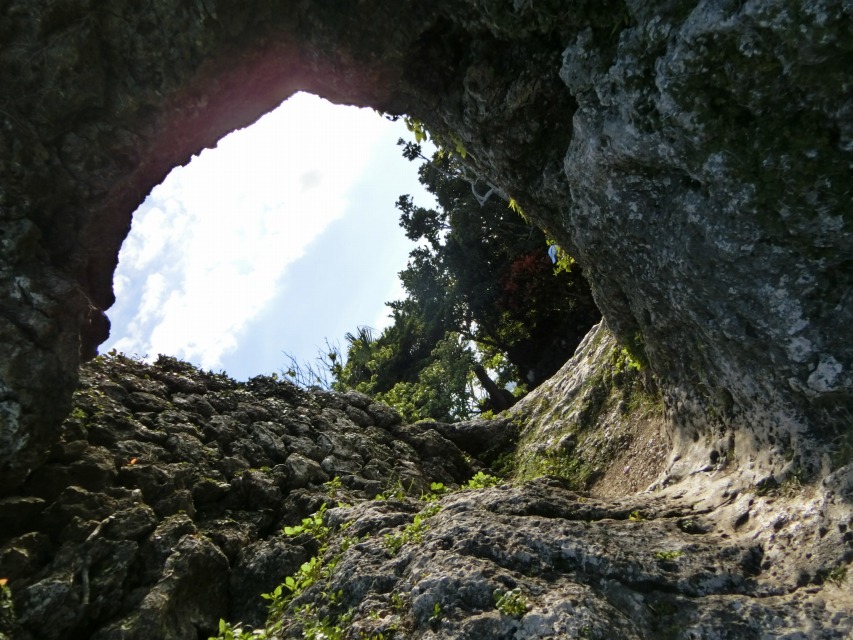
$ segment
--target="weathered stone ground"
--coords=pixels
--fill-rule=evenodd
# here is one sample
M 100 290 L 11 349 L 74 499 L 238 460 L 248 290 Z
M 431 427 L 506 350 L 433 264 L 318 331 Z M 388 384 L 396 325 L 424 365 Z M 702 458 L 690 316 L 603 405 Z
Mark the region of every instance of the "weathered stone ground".
M 439 638 L 803 638 L 848 638 L 853 631 L 850 585 L 832 565 L 850 552 L 849 520 L 836 521 L 831 514 L 839 505 L 826 488 L 818 490 L 812 499 L 746 496 L 732 498 L 733 508 L 708 509 L 689 501 L 679 503 L 649 495 L 605 502 L 567 490 L 557 479 L 542 478 L 517 486 L 507 485 L 453 495 L 439 502 L 440 512 L 428 519 L 422 539 L 393 552 L 384 536 L 400 530 L 396 518 L 406 513 L 403 509 L 366 503 L 350 509 L 332 511 L 332 523 L 352 522 L 347 534 L 369 536 L 346 550 L 331 578 L 312 587 L 291 607 L 290 614 L 306 601 L 319 608 L 308 616 L 308 623 L 355 608 L 355 627 L 372 638 L 396 630 L 400 637 Z M 495 593 L 517 592 L 518 612 L 496 606 Z M 285 617 L 284 637 L 300 637 L 298 621 Z M 335 607 L 325 603 L 323 594 L 342 592 Z
M 434 480 L 452 486 L 467 479 L 476 471 L 458 448 L 435 433 L 402 426 L 397 413 L 360 395 L 306 393 L 287 383 L 261 377 L 240 385 L 223 375 L 206 374 L 173 359 L 163 358 L 153 367 L 118 355 L 99 358 L 84 369 L 74 408 L 46 465 L 32 475 L 20 495 L 0 500 L 0 577 L 8 578 L 17 622 L 10 625 L 8 610 L 3 613 L 8 638 L 194 638 L 215 631 L 219 616 L 263 621 L 266 608 L 259 594 L 271 590 L 317 549 L 283 539 L 280 530 L 319 509 L 324 502 L 337 503 L 325 484 L 336 477 L 347 500 L 364 500 L 399 486 L 419 496 Z
M 853 484 L 847 467 L 833 472 L 817 485 L 795 481 L 751 487 L 719 465 L 668 487 L 615 499 L 614 478 L 628 475 L 615 458 L 596 475 L 587 475 L 585 462 L 574 466 L 567 443 L 556 449 L 545 434 L 540 476 L 525 444 L 533 431 L 555 422 L 541 395 L 535 412 L 453 425 L 431 423 L 403 426 L 395 412 L 360 395 L 305 391 L 266 376 L 242 384 L 165 357 L 153 366 L 115 355 L 87 364 L 60 442 L 18 496 L 0 500 L 0 577 L 7 580 L 0 610 L 0 637 L 12 639 L 202 639 L 239 628 L 264 630 L 260 637 L 355 638 L 709 638 L 848 638 L 853 632 L 850 562 L 853 558 Z M 641 446 L 648 431 L 614 431 L 607 408 L 630 386 L 618 371 L 608 401 L 600 403 L 599 430 L 589 423 L 582 433 L 570 399 L 585 397 L 567 381 L 555 381 L 565 402 L 559 442 L 577 431 L 577 454 L 584 461 L 591 450 Z M 578 353 L 595 369 L 611 361 L 605 335 Z M 529 479 L 515 482 L 485 478 L 461 491 L 487 464 Z M 648 430 L 650 407 L 639 402 L 632 405 Z M 290 576 L 296 581 L 271 600 L 263 600 Z M 658 470 L 666 464 L 651 454 L 648 463 Z M 706 483 L 706 491 L 696 492 L 689 481 Z

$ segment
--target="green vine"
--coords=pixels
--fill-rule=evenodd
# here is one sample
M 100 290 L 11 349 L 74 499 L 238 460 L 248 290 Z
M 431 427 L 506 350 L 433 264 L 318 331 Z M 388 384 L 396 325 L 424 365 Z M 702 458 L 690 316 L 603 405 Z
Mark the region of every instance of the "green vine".
M 409 116 L 404 116 L 403 120 L 408 130 L 414 134 L 417 144 L 430 139 L 438 146 L 439 156 L 449 154 L 451 150 L 463 159 L 467 157 L 468 153 L 461 139 L 455 133 L 449 133 L 447 141 L 430 133 L 422 122 Z

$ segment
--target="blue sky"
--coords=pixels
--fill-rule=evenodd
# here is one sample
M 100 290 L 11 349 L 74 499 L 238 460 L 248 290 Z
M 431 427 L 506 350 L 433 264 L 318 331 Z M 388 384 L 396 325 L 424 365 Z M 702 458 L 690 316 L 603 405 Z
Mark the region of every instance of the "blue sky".
M 301 362 L 313 360 L 326 341 L 343 343 L 343 335 L 363 324 L 379 329 L 388 324 L 386 302 L 403 297 L 397 276 L 413 246 L 399 226 L 395 201 L 400 194 L 411 193 L 419 204 L 433 203 L 417 180 L 417 165 L 402 158 L 396 139 L 410 137 L 402 121 L 392 123 L 370 110 L 336 106 L 314 96 L 298 94 L 250 127 L 222 138 L 216 148 L 203 151 L 186 166 L 173 170 L 136 211 L 130 235 L 123 245 L 114 282 L 117 303 L 107 312 L 112 322 L 111 336 L 100 351 L 116 350 L 152 360 L 161 353 L 185 359 L 205 369 L 224 370 L 238 380 L 287 368 L 286 352 Z

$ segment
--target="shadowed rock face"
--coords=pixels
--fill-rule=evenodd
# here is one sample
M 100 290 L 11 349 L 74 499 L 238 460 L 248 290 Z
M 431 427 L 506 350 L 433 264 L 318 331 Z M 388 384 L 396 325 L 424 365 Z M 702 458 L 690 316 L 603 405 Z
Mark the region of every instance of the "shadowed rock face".
M 248 124 L 300 88 L 336 101 L 414 115 L 439 136 L 461 140 L 476 168 L 500 186 L 582 263 L 613 333 L 658 376 L 673 433 L 674 453 L 688 471 L 707 464 L 706 440 L 733 438 L 740 460 L 771 471 L 785 467 L 791 451 L 807 449 L 816 455 L 806 464 L 820 473 L 849 460 L 853 388 L 853 343 L 846 337 L 853 299 L 849 170 L 853 142 L 849 8 L 839 0 L 802 4 L 780 0 L 741 2 L 545 2 L 482 0 L 435 2 L 182 2 L 163 0 L 140 6 L 118 0 L 9 1 L 0 6 L 0 301 L 0 491 L 11 492 L 43 461 L 66 412 L 80 361 L 91 356 L 108 331 L 103 312 L 112 303 L 111 276 L 133 209 L 167 172 L 232 129 Z M 826 451 L 835 451 L 833 462 L 818 459 Z

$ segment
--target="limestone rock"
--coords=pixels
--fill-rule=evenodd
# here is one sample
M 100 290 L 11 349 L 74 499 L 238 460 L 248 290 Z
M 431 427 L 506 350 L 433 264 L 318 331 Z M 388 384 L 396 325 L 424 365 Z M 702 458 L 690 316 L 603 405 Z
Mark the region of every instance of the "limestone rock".
M 849 184 L 853 138 L 851 12 L 846 0 L 646 1 L 445 0 L 222 3 L 9 0 L 0 7 L 0 496 L 3 554 L 17 618 L 3 596 L 0 634 L 17 637 L 145 637 L 146 630 L 174 638 L 208 634 L 228 596 L 210 577 L 235 565 L 243 549 L 306 517 L 331 497 L 356 502 L 396 484 L 425 491 L 433 480 L 453 487 L 477 467 L 465 455 L 480 455 L 534 480 L 544 467 L 561 481 L 450 496 L 423 532 L 412 500 L 389 501 L 380 512 L 355 505 L 352 526 L 375 537 L 350 546 L 335 532 L 339 564 L 328 578 L 356 609 L 349 629 L 369 636 L 397 625 L 412 637 L 539 637 L 561 633 L 605 637 L 728 636 L 841 638 L 850 635 L 849 596 L 853 343 L 849 339 L 853 253 Z M 298 90 L 420 119 L 438 138 L 463 143 L 471 169 L 513 199 L 583 265 L 605 320 L 566 369 L 510 416 L 517 452 L 484 449 L 488 426 L 402 426 L 399 415 L 356 394 L 312 396 L 265 376 L 241 385 L 165 357 L 153 369 L 123 358 L 85 368 L 78 392 L 78 368 L 107 336 L 112 273 L 134 209 L 166 173 L 226 133 L 253 121 Z M 517 594 L 512 616 L 485 605 L 492 588 Z M 339 616 L 315 587 L 300 603 Z M 169 570 L 199 576 L 208 592 L 186 595 L 186 578 Z M 298 633 L 318 620 L 288 618 L 286 633 Z M 411 539 L 389 558 L 384 535 Z M 617 499 L 650 484 L 655 492 Z
M 519 427 L 518 443 L 512 461 L 517 475 L 522 478 L 548 474 L 560 477 L 575 489 L 592 491 L 600 496 L 619 497 L 646 490 L 666 472 L 672 447 L 666 423 L 663 402 L 655 379 L 617 343 L 605 323 L 596 326 L 579 346 L 573 358 L 553 377 L 520 401 L 507 413 Z M 702 468 L 705 472 L 726 470 L 728 476 L 735 465 L 730 455 Z M 706 452 L 707 460 L 713 447 L 708 445 Z
M 851 550 L 842 551 L 840 537 L 809 546 L 815 554 L 827 552 L 835 558 L 818 570 L 821 560 L 794 559 L 785 554 L 797 554 L 796 525 L 782 525 L 775 531 L 763 523 L 741 531 L 719 522 L 737 510 L 725 507 L 709 512 L 687 501 L 677 503 L 645 494 L 617 501 L 601 501 L 569 491 L 556 479 L 541 479 L 523 484 L 456 493 L 440 501 L 438 514 L 426 515 L 420 537 L 409 536 L 399 549 L 388 546 L 388 536 L 400 535 L 413 526 L 412 513 L 401 507 L 396 512 L 402 523 L 395 525 L 393 509 L 379 521 L 374 510 L 360 506 L 335 512 L 335 522 L 353 522 L 347 530 L 374 533 L 343 551 L 328 580 L 309 588 L 282 617 L 283 637 L 296 637 L 325 618 L 331 627 L 350 609 L 355 616 L 346 620 L 349 632 L 411 638 L 612 638 L 767 637 L 846 638 L 853 630 L 848 579 L 828 579 L 827 567 L 853 554 Z M 821 507 L 787 505 L 803 521 L 822 519 L 828 533 L 833 511 L 845 502 L 832 496 L 833 490 L 820 488 L 815 503 Z M 752 510 L 772 512 L 776 499 L 748 496 Z M 793 568 L 801 560 L 815 569 L 804 578 Z M 499 603 L 501 594 L 514 593 L 514 606 Z M 314 608 L 300 614 L 297 608 L 310 601 Z M 321 594 L 339 593 L 333 604 Z M 332 544 L 326 560 L 340 551 Z
M 304 549 L 279 538 L 271 538 L 266 540 L 259 540 L 241 551 L 239 559 L 233 568 L 230 579 L 230 591 L 232 599 L 231 612 L 233 618 L 257 628 L 262 628 L 266 620 L 268 604 L 257 593 L 272 593 L 282 582 L 285 577 L 295 574 L 301 565 L 308 557 Z
M 243 385 L 165 357 L 154 367 L 123 356 L 100 357 L 85 367 L 74 408 L 48 461 L 25 485 L 23 495 L 0 499 L 0 577 L 8 580 L 16 615 L 13 621 L 0 618 L 0 632 L 15 638 L 168 638 L 184 640 L 216 634 L 220 618 L 262 625 L 267 607 L 259 595 L 273 590 L 318 549 L 312 537 L 288 538 L 281 533 L 284 525 L 296 525 L 326 504 L 363 500 L 404 487 L 417 495 L 433 481 L 451 486 L 476 472 L 452 443 L 427 427 L 406 427 L 409 440 L 430 444 L 422 458 L 413 447 L 400 448 L 388 430 L 361 422 L 362 415 L 346 409 L 373 406 L 375 415 L 391 415 L 354 394 L 312 394 L 265 376 Z M 138 395 L 117 391 L 146 387 L 157 400 L 141 402 Z M 259 462 L 276 462 L 275 466 L 254 466 Z
M 787 637 L 794 635 L 841 640 L 853 632 L 848 570 L 853 557 L 853 477 L 841 469 L 811 484 L 792 479 L 742 488 L 723 462 L 689 478 L 637 495 L 628 490 L 644 473 L 624 475 L 620 460 L 605 457 L 639 435 L 613 425 L 612 416 L 648 418 L 648 407 L 637 400 L 642 375 L 618 368 L 620 349 L 603 325 L 578 351 L 574 368 L 517 406 L 513 415 L 453 425 L 430 423 L 363 426 L 345 408 L 365 404 L 352 394 L 312 393 L 264 376 L 243 385 L 166 358 L 151 366 L 122 356 L 100 357 L 85 367 L 73 410 L 49 464 L 61 475 L 89 477 L 78 459 L 112 457 L 114 470 L 87 487 L 72 484 L 58 493 L 40 482 L 28 485 L 44 497 L 4 498 L 1 513 L 16 526 L 0 529 L 0 575 L 7 579 L 11 600 L 0 618 L 0 634 L 17 639 L 88 637 L 113 640 L 157 637 L 187 640 L 217 635 L 220 619 L 287 639 L 338 625 L 345 638 L 382 633 L 388 638 L 691 637 Z M 181 421 L 156 421 L 148 411 L 132 409 L 130 395 L 110 392 L 152 380 L 164 381 L 161 414 L 181 412 Z M 263 593 L 272 593 L 307 562 L 320 563 L 315 580 L 269 618 Z M 488 453 L 518 480 L 491 488 L 460 490 L 482 467 L 474 456 Z M 203 434 L 173 448 L 145 448 L 156 432 L 167 440 L 189 429 Z M 583 466 L 590 456 L 604 470 L 593 482 L 579 482 L 572 456 Z M 546 443 L 541 469 L 532 463 L 537 441 Z M 256 468 L 248 461 L 283 457 L 285 463 Z M 544 399 L 551 393 L 567 399 L 562 412 Z M 600 388 L 577 386 L 592 370 Z M 684 490 L 691 482 L 708 485 L 704 492 Z M 189 386 L 199 399 L 183 403 Z M 91 445 L 91 434 L 108 444 Z
M 849 96 L 849 6 L 841 0 L 821 0 L 800 8 L 785 0 L 752 0 L 746 3 L 681 0 L 550 3 L 533 2 L 422 0 L 392 7 L 378 0 L 287 5 L 267 1 L 243 7 L 162 0 L 155 9 L 120 2 L 41 4 L 12 0 L 1 9 L 0 83 L 6 91 L 0 110 L 0 210 L 3 231 L 0 237 L 0 491 L 12 492 L 46 458 L 67 412 L 79 361 L 92 356 L 108 330 L 103 312 L 112 302 L 111 275 L 133 209 L 166 172 L 234 128 L 248 124 L 300 88 L 337 101 L 419 117 L 439 139 L 460 141 L 472 170 L 517 202 L 583 265 L 609 328 L 656 374 L 673 436 L 673 450 L 690 472 L 706 465 L 690 443 L 725 432 L 767 474 L 783 473 L 789 448 L 814 452 L 808 466 L 820 474 L 824 453 L 835 468 L 849 461 L 853 384 L 853 351 L 845 332 L 850 314 L 851 233 L 848 189 L 853 119 Z M 348 409 L 358 424 L 387 426 L 397 418 L 357 400 Z M 183 409 L 199 391 L 178 371 L 160 383 L 185 396 L 176 405 Z M 142 384 L 127 391 L 138 405 L 158 413 L 158 390 Z

